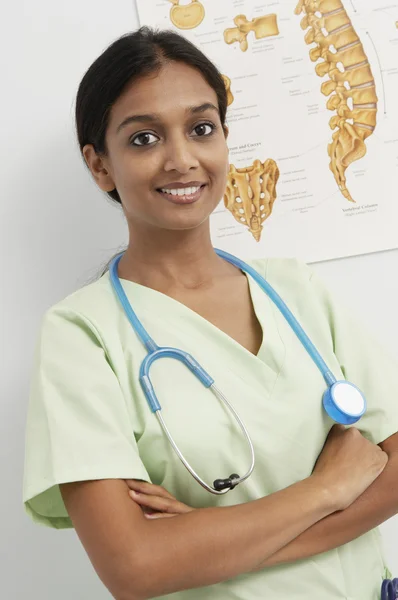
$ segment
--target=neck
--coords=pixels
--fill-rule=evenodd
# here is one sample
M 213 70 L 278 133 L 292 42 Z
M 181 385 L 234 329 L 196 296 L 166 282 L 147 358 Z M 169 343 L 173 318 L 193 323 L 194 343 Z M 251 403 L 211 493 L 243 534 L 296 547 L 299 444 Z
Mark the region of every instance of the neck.
M 181 231 L 165 230 L 141 231 L 130 231 L 130 239 L 128 247 L 119 264 L 119 277 L 162 291 L 173 288 L 184 289 L 193 289 L 211 287 L 217 278 L 230 275 L 235 271 L 235 267 L 227 263 L 217 255 L 211 242 L 209 225 L 208 221 L 194 229 Z

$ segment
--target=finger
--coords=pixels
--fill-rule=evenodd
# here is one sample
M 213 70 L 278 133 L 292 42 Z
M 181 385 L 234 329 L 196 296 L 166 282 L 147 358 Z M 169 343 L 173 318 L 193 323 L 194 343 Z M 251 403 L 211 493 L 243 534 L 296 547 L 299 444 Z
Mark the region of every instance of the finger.
M 343 424 L 335 423 L 331 428 L 329 432 L 329 435 L 332 436 L 339 436 L 343 435 L 346 430 L 346 428 Z
M 139 493 L 131 489 L 129 492 L 130 497 L 138 504 L 143 507 L 144 506 L 149 508 L 155 511 L 168 512 L 177 512 L 177 508 L 178 502 L 174 499 L 167 498 Z
M 129 488 L 138 492 L 144 493 L 150 495 L 165 497 L 173 499 L 175 498 L 166 489 L 161 486 L 146 482 L 137 480 L 125 480 Z
M 164 518 L 168 518 L 177 516 L 177 514 L 173 513 L 167 513 L 158 512 L 154 513 L 145 513 L 144 517 L 145 516 L 148 520 L 160 519 Z
M 344 432 L 346 429 L 345 425 L 339 423 L 335 423 L 332 428 L 336 431 Z
M 177 501 L 159 496 L 149 495 L 130 490 L 129 493 L 130 497 L 139 505 L 148 507 L 155 511 L 168 512 L 175 512 L 175 510 L 171 505 Z
M 151 513 L 153 512 L 151 508 L 149 507 L 144 506 L 140 506 L 141 509 L 144 514 L 147 513 Z
M 129 492 L 130 497 L 139 505 L 148 507 L 155 511 L 158 511 L 172 513 L 182 513 L 189 512 L 193 509 L 178 501 L 173 498 L 167 498 L 156 496 L 138 493 L 131 489 Z

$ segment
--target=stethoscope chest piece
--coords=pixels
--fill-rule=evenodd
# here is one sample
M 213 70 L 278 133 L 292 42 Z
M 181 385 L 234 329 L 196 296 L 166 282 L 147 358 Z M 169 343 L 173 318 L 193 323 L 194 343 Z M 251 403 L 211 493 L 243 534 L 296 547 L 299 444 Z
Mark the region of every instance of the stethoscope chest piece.
M 326 412 L 332 419 L 339 423 L 346 425 L 350 425 L 357 422 L 363 415 L 366 411 L 366 401 L 364 396 L 360 390 L 353 384 L 344 380 L 335 382 L 327 388 L 323 396 L 323 405 Z

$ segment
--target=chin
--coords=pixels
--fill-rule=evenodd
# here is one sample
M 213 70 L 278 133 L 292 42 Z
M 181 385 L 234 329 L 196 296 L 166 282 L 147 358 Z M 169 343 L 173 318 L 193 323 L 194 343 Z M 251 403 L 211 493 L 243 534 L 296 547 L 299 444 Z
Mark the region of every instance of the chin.
M 175 220 L 164 223 L 161 226 L 162 229 L 167 229 L 171 231 L 184 231 L 193 230 L 199 227 L 203 226 L 203 224 L 209 221 L 209 214 L 203 218 L 199 219 L 198 218 L 184 219 Z
M 191 205 L 188 207 L 178 207 L 178 210 L 174 211 L 166 211 L 167 214 L 162 215 L 163 218 L 157 220 L 157 226 L 161 228 L 176 231 L 181 231 L 194 229 L 201 226 L 208 221 L 212 213 L 218 204 L 218 202 L 215 206 L 207 207 L 196 205 Z

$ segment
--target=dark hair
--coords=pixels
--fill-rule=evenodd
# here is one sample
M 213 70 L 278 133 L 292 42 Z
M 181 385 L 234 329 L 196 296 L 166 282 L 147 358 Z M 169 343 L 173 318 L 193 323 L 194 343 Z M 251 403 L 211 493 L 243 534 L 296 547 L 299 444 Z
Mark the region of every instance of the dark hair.
M 137 30 L 126 34 L 116 40 L 94 61 L 85 74 L 79 86 L 76 101 L 75 113 L 77 137 L 81 152 L 86 144 L 92 144 L 97 155 L 107 156 L 106 135 L 111 109 L 128 85 L 138 78 L 160 70 L 163 65 L 170 61 L 181 62 L 197 69 L 217 94 L 221 124 L 225 126 L 227 106 L 227 91 L 221 74 L 215 65 L 193 44 L 184 37 L 171 30 L 157 30 L 144 26 Z M 106 194 L 115 202 L 121 205 L 121 199 L 116 188 Z M 113 257 L 101 269 L 99 277 L 105 274 Z
M 225 126 L 227 106 L 227 94 L 223 78 L 216 66 L 193 44 L 181 35 L 169 30 L 155 30 L 145 26 L 133 32 L 125 34 L 114 42 L 97 58 L 84 75 L 78 89 L 75 112 L 77 137 L 81 152 L 86 144 L 92 144 L 98 155 L 107 156 L 108 152 L 105 139 L 111 108 L 126 88 L 133 80 L 157 71 L 168 61 L 182 62 L 197 69 L 217 94 L 221 124 Z M 113 201 L 122 204 L 116 188 L 107 194 Z

